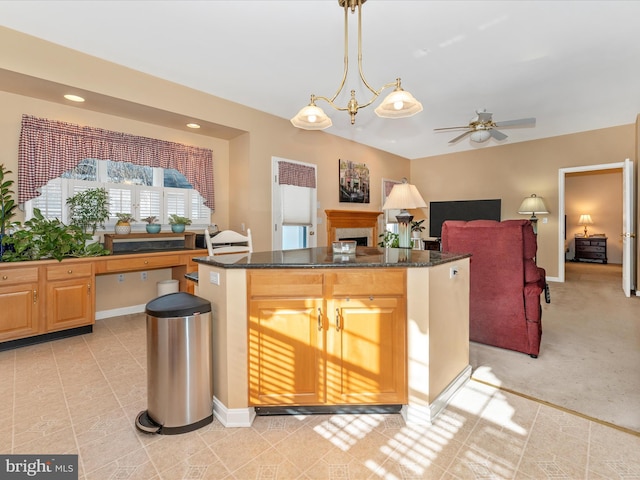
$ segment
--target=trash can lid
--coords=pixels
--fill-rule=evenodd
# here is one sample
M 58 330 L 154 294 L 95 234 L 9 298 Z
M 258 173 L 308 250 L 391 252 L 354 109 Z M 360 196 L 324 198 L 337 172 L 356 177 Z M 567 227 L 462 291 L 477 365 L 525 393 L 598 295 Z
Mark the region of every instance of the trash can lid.
M 160 318 L 165 318 L 185 316 L 191 316 L 197 313 L 206 313 L 211 311 L 211 303 L 207 300 L 185 292 L 177 292 L 161 296 L 150 301 L 146 306 L 146 314 Z

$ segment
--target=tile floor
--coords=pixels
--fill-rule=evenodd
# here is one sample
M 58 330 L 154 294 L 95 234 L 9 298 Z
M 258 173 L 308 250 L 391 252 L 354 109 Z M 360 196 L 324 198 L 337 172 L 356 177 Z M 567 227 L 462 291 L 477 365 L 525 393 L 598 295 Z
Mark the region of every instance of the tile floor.
M 140 314 L 97 321 L 94 333 L 0 353 L 0 453 L 79 454 L 80 480 L 133 479 L 223 479 L 236 480 L 315 479 L 338 480 L 355 479 L 640 479 L 640 437 L 570 413 L 471 381 L 431 427 L 406 425 L 399 415 L 335 415 L 258 417 L 251 428 L 225 428 L 217 421 L 197 431 L 175 436 L 149 435 L 138 432 L 133 423 L 138 412 L 146 408 L 145 316 Z

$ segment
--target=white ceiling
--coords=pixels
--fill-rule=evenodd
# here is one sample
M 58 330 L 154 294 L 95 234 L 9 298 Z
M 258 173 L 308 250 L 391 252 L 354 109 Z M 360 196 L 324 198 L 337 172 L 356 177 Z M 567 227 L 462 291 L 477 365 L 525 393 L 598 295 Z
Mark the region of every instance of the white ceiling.
M 363 69 L 368 82 L 376 89 L 400 76 L 404 87 L 423 103 L 424 111 L 411 118 L 394 120 L 378 118 L 373 111 L 376 105 L 360 110 L 352 127 L 347 113 L 334 111 L 324 102 L 317 103 L 333 118 L 333 126 L 327 132 L 412 159 L 632 123 L 640 111 L 640 1 L 431 1 L 369 0 L 362 8 Z M 336 0 L 128 1 L 18 1 L 0 0 L 1 25 L 288 119 L 309 102 L 310 94 L 332 96 L 338 87 L 343 69 L 343 11 Z M 495 121 L 537 117 L 535 128 L 506 128 L 507 140 L 475 144 L 467 138 L 451 146 L 447 142 L 461 132 L 434 133 L 433 128 L 466 125 L 478 107 L 493 112 Z M 351 44 L 350 69 L 343 106 L 352 88 L 361 104 L 369 100 L 356 76 L 356 15 L 349 14 Z

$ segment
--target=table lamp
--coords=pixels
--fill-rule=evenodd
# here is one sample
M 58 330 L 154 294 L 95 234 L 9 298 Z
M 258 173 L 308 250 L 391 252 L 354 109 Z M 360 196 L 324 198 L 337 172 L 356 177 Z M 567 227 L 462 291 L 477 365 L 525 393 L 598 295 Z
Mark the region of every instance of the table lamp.
M 531 216 L 529 220 L 531 221 L 534 233 L 537 234 L 537 223 L 538 219 L 535 214 L 548 214 L 549 212 L 546 206 L 542 197 L 538 197 L 536 194 L 532 194 L 530 197 L 526 197 L 522 202 L 518 211 L 519 214 L 530 214 Z
M 407 210 L 409 209 L 426 208 L 426 204 L 415 186 L 408 183 L 406 179 L 403 179 L 402 183 L 394 185 L 383 206 L 383 210 L 401 210 L 400 214 L 396 216 L 399 226 L 399 248 L 411 248 L 411 242 L 410 238 L 411 232 L 410 223 L 413 217 Z
M 586 238 L 588 237 L 587 226 L 593 224 L 590 214 L 582 214 L 580 216 L 578 224 L 582 226 L 584 226 L 584 237 Z

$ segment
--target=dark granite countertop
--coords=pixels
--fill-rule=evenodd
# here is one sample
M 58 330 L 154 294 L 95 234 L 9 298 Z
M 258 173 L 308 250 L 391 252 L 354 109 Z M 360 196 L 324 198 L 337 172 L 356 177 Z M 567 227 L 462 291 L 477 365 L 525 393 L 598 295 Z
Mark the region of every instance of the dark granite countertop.
M 333 254 L 332 247 L 318 247 L 302 249 L 278 251 L 254 252 L 250 254 L 238 254 L 220 255 L 212 257 L 195 257 L 194 262 L 225 268 L 250 269 L 296 268 L 367 268 L 400 267 L 430 267 L 451 262 L 472 256 L 468 254 L 460 254 L 426 250 L 418 250 L 395 248 L 357 247 L 355 255 Z

